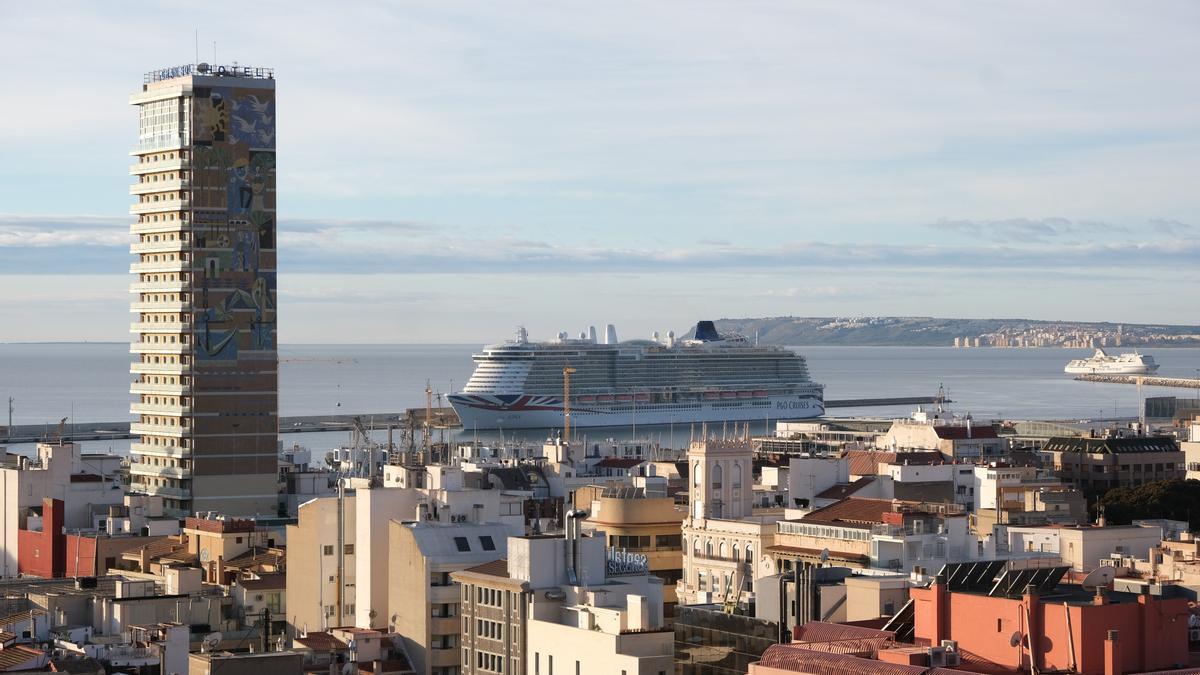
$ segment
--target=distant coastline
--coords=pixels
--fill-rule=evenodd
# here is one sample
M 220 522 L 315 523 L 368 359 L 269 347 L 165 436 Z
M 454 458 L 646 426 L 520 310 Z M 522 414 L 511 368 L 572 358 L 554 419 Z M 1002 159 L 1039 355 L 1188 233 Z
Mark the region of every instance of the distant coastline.
M 740 333 L 765 344 L 804 346 L 933 346 L 969 348 L 1088 348 L 1127 349 L 1135 348 L 1200 347 L 1200 326 L 1103 322 L 1054 321 L 1023 319 L 963 319 L 920 317 L 786 317 L 717 319 L 718 330 Z

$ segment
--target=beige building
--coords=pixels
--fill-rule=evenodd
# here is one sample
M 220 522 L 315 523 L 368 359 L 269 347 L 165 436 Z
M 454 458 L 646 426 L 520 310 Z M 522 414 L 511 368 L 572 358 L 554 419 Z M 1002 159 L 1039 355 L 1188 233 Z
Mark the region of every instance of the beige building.
M 575 510 L 576 517 L 568 519 L 566 537 L 545 535 L 511 537 L 508 544 L 509 558 L 479 566 L 451 575 L 461 585 L 462 611 L 462 673 L 484 675 L 494 673 L 509 674 L 662 675 L 673 671 L 673 633 L 665 626 L 662 605 L 662 581 L 647 572 L 642 563 L 613 553 L 602 537 L 582 535 L 579 519 L 585 513 Z
M 591 486 L 578 489 L 575 494 L 575 507 L 589 512 L 588 524 L 605 537 L 609 548 L 646 555 L 649 571 L 663 580 L 664 603 L 669 617 L 677 601 L 675 586 L 682 576 L 682 521 L 687 512 L 679 509 L 671 497 L 648 497 L 644 488 Z
M 387 550 L 389 630 L 402 635 L 405 649 L 411 659 L 415 672 L 421 675 L 457 675 L 460 671 L 460 591 L 451 573 L 505 557 L 510 530 L 503 525 L 466 523 L 449 525 L 403 522 L 393 520 L 390 524 Z
M 136 492 L 163 496 L 169 514 L 180 517 L 207 510 L 240 516 L 277 513 L 276 443 L 278 431 L 275 266 L 275 83 L 271 70 L 198 64 L 150 72 L 130 102 L 138 108 L 139 133 L 130 173 L 135 177 L 131 252 L 138 258 L 132 267 L 133 397 L 131 488 Z
M 947 419 L 919 410 L 910 419 L 896 420 L 885 434 L 877 438 L 876 443 L 879 448 L 896 451 L 905 450 L 938 450 L 946 459 L 972 462 L 1002 456 L 1009 450 L 1007 440 L 999 437 L 993 425 L 976 425 L 968 418 L 964 420 Z
M 338 550 L 339 509 L 345 533 L 356 533 L 356 496 L 348 495 L 340 506 L 338 497 L 325 497 L 314 499 L 300 506 L 297 524 L 287 526 L 286 537 L 288 545 L 286 576 L 288 619 L 294 635 L 307 631 L 316 631 L 355 623 L 356 587 L 356 551 L 353 540 Z
M 689 512 L 682 525 L 683 575 L 677 587 L 678 602 L 682 604 L 701 604 L 723 601 L 727 598 L 747 600 L 755 578 L 772 574 L 775 570 L 763 552 L 773 544 L 778 516 L 759 516 L 752 513 L 753 486 L 751 445 L 747 441 L 710 439 L 691 443 L 689 450 Z

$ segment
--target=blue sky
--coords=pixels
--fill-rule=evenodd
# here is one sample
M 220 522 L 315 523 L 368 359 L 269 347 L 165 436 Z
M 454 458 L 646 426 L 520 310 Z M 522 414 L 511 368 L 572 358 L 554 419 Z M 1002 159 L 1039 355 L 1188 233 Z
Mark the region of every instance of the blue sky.
M 127 100 L 146 70 L 193 61 L 198 28 L 201 59 L 243 64 L 274 66 L 278 77 L 281 341 L 285 342 L 483 342 L 505 337 L 521 322 L 536 336 L 613 321 L 626 337 L 687 328 L 698 318 L 779 315 L 922 315 L 1200 323 L 1196 303 L 1181 300 L 1200 284 L 1200 42 L 1200 4 L 1178 3 L 605 2 L 214 3 L 188 8 L 175 3 L 1 3 L 0 11 L 0 158 L 0 340 L 127 339 L 129 156 L 137 118 Z

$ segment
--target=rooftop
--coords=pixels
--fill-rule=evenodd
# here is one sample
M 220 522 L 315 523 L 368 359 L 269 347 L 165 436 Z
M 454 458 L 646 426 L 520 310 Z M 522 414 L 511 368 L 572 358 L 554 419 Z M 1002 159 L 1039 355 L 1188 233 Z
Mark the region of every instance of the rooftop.
M 864 476 L 848 484 L 841 484 L 835 485 L 827 489 L 815 496 L 820 499 L 828 499 L 841 500 L 846 498 L 862 489 L 875 480 L 875 476 Z
M 892 500 L 857 498 L 852 497 L 814 511 L 801 518 L 799 522 L 838 525 L 848 527 L 867 528 L 884 522 L 883 514 L 893 512 L 898 504 Z
M 274 79 L 273 68 L 268 68 L 239 65 L 235 63 L 231 65 L 211 65 L 207 63 L 198 63 L 167 67 L 147 72 L 144 76 L 144 84 L 183 77 L 198 76 L 235 77 L 257 79 Z

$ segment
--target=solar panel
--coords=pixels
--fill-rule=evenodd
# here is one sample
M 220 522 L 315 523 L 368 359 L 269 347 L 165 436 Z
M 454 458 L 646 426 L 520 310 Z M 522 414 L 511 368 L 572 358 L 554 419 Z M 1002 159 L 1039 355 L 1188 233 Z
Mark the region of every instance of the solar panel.
M 953 563 L 945 565 L 939 573 L 946 579 L 947 590 L 954 591 L 984 592 L 992 588 L 997 574 L 1005 567 L 1005 561 L 999 560 L 974 561 L 973 562 Z
M 901 642 L 912 643 L 914 638 L 915 628 L 915 614 L 914 601 L 910 598 L 895 616 L 894 616 L 884 625 L 883 630 L 893 632 L 897 641 Z
M 1006 571 L 996 583 L 989 593 L 990 596 L 1018 597 L 1023 594 L 1029 586 L 1034 586 L 1039 593 L 1045 593 L 1053 590 L 1069 570 L 1069 566 L 1033 568 Z

